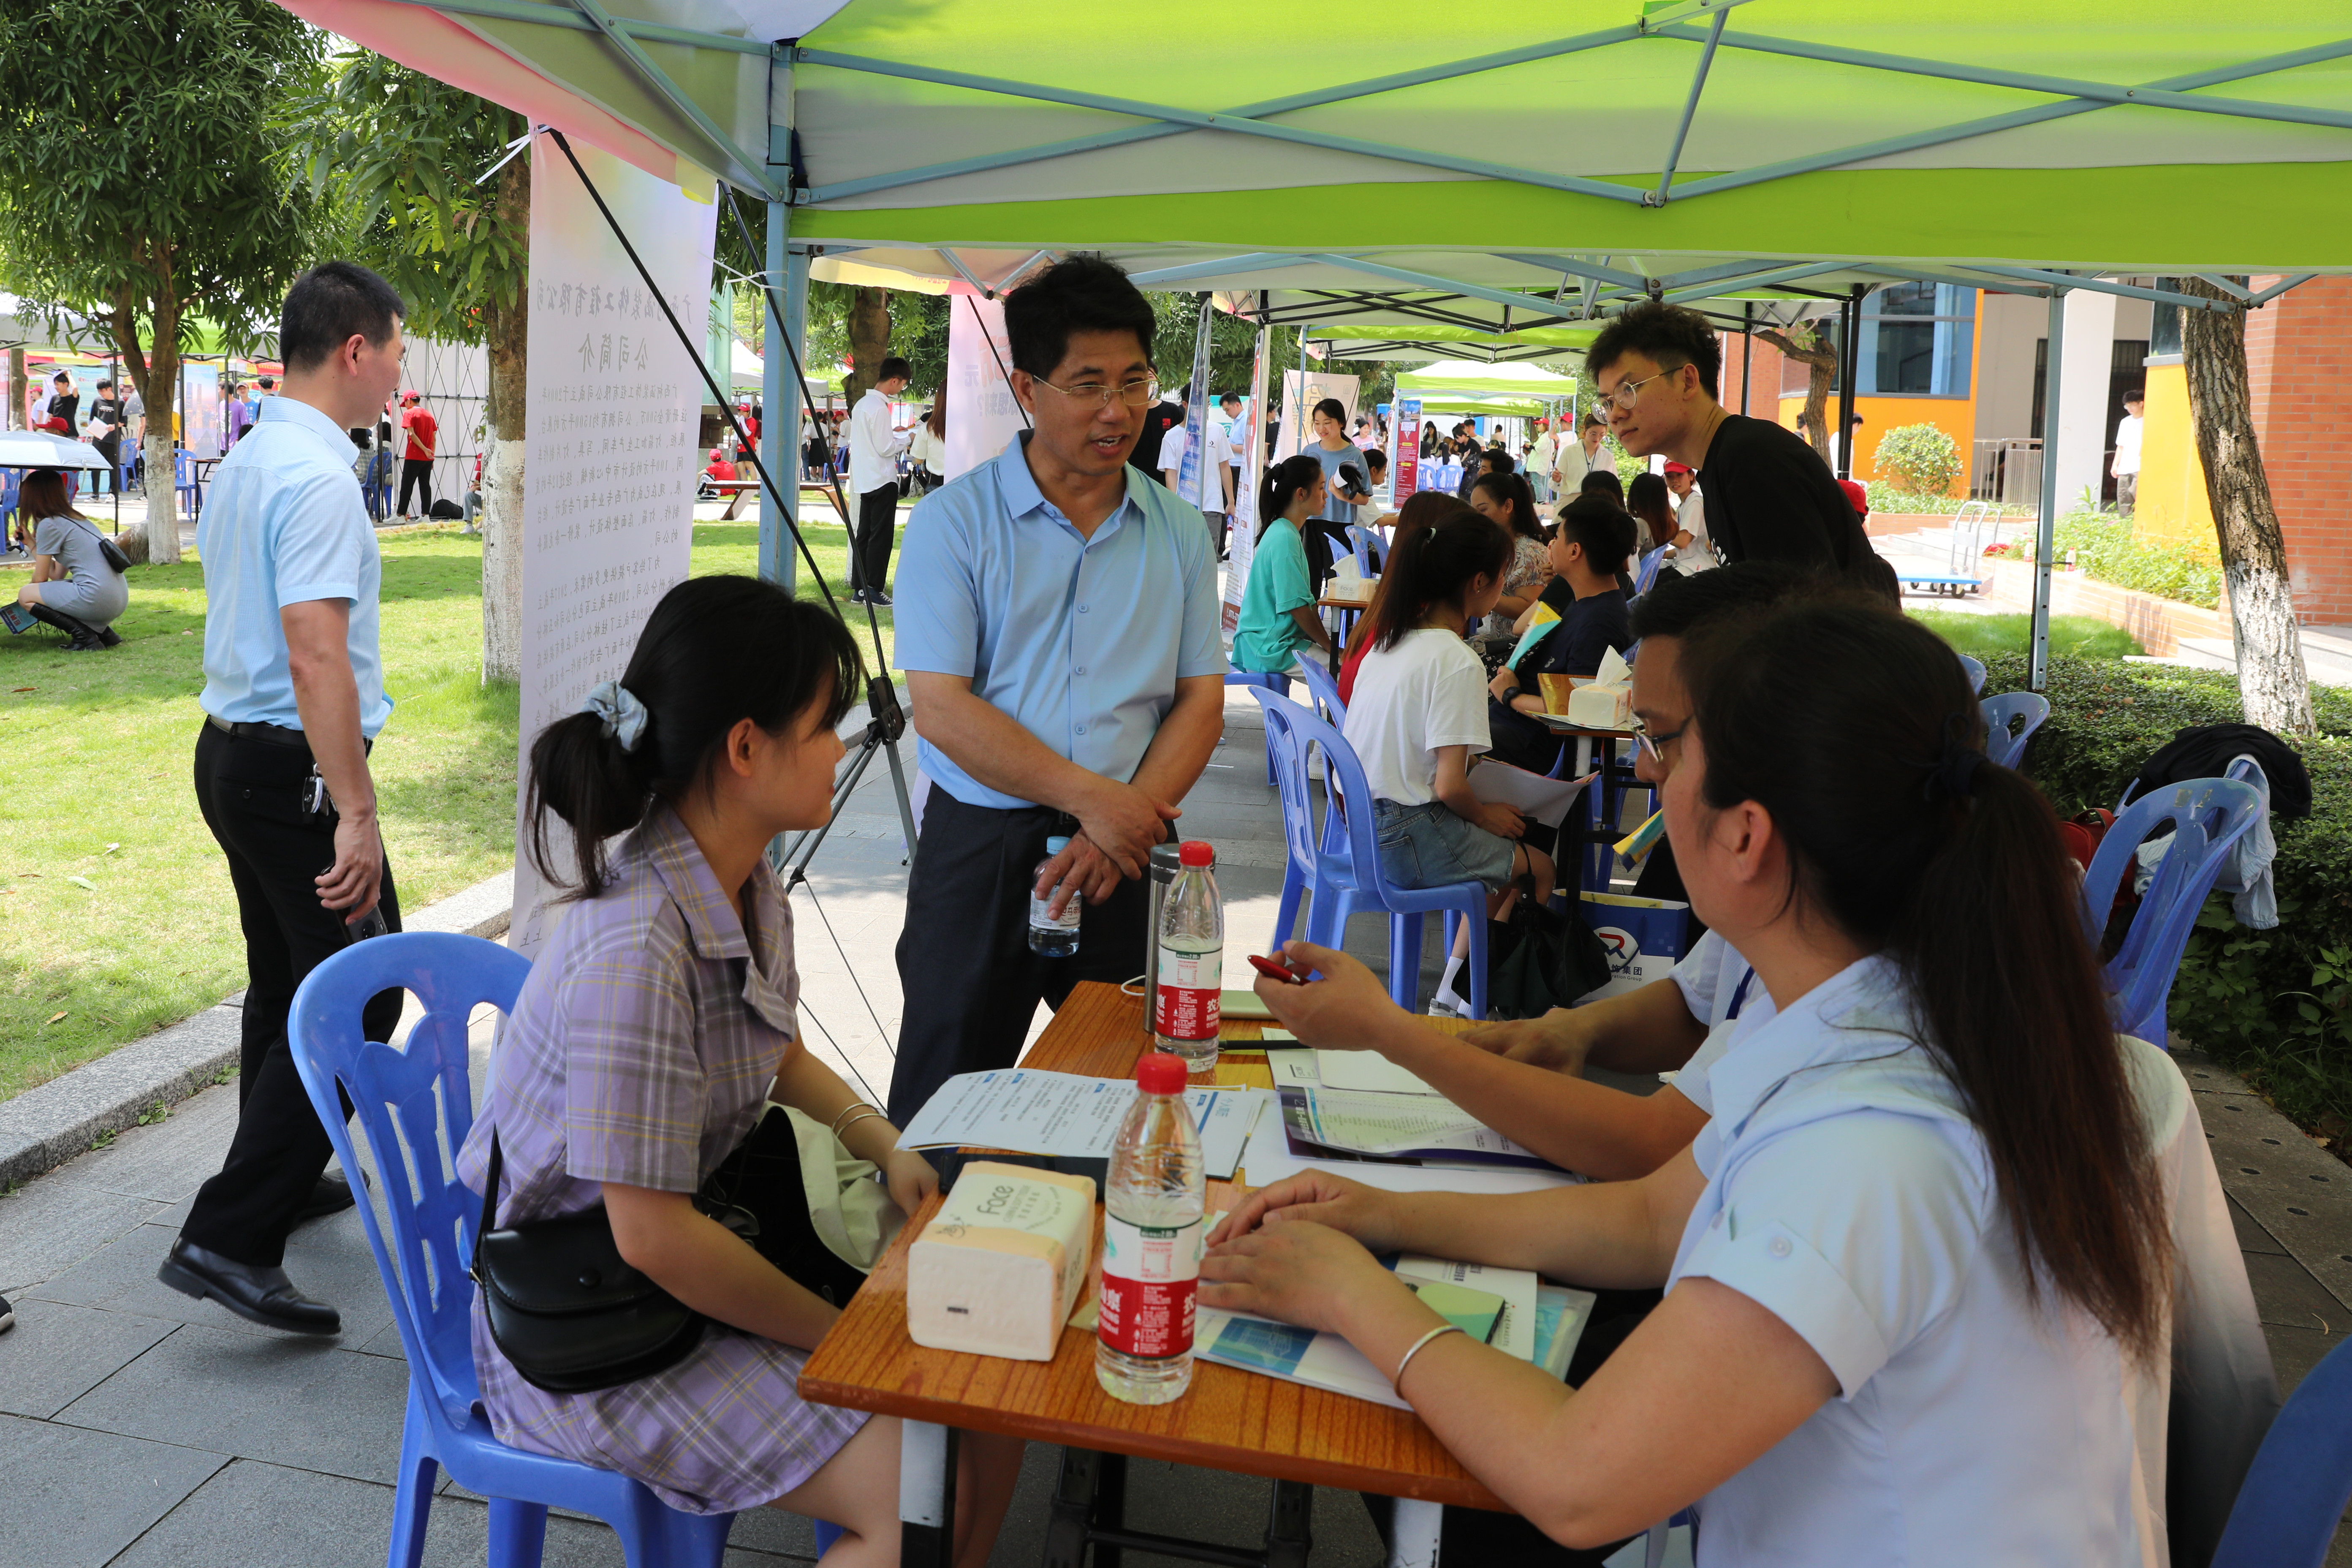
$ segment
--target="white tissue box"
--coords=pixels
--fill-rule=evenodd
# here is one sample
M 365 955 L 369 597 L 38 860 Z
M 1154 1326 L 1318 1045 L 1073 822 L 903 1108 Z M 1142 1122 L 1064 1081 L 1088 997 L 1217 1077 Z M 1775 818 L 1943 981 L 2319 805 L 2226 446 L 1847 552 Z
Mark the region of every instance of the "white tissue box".
M 1572 724 L 1581 727 L 1601 729 L 1624 729 L 1630 724 L 1632 717 L 1630 686 L 1622 684 L 1602 685 L 1597 682 L 1575 688 L 1569 696 L 1564 717 Z
M 915 1342 L 928 1347 L 1033 1361 L 1051 1360 L 1088 1272 L 1095 1223 L 1096 1184 L 1088 1178 L 979 1161 L 965 1166 L 943 1206 L 909 1249 L 908 1296 L 908 1331 Z

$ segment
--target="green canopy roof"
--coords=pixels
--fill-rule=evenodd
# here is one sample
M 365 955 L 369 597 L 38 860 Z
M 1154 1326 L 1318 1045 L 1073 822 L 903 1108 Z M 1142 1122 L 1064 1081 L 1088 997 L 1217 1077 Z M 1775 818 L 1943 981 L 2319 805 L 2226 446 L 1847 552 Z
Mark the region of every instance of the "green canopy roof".
M 1576 380 L 1528 364 L 1489 363 L 1457 360 L 1433 363 L 1414 371 L 1400 372 L 1394 379 L 1399 395 L 1447 396 L 1500 396 L 1528 400 L 1571 397 L 1576 392 Z

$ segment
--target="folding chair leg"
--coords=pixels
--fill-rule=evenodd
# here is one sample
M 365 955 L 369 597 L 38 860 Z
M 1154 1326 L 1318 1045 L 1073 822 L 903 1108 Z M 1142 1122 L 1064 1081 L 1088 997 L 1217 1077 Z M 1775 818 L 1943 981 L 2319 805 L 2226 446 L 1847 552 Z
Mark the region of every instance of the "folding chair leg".
M 1300 907 L 1306 889 L 1305 879 L 1294 862 L 1286 859 L 1284 878 L 1273 934 L 1273 944 L 1277 948 L 1295 934 Z
M 488 1500 L 488 1568 L 541 1568 L 549 1509 L 544 1505 L 495 1498 Z
M 1420 913 L 1393 913 L 1391 917 L 1390 993 L 1392 1000 L 1409 1013 L 1417 1011 L 1421 966 L 1424 935 L 1424 917 Z

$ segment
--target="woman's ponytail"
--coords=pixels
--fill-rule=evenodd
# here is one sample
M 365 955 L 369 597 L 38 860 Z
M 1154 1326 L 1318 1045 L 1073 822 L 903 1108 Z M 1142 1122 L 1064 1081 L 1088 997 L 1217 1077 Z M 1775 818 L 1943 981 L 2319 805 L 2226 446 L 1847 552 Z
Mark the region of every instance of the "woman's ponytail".
M 530 856 L 544 879 L 581 898 L 595 898 L 611 883 L 606 842 L 640 826 L 656 801 L 672 801 L 707 784 L 734 727 L 746 720 L 778 737 L 820 700 L 822 723 L 837 724 L 862 685 L 862 659 L 845 625 L 816 605 L 800 603 L 778 585 L 747 576 L 692 577 L 666 593 L 648 618 L 624 675 L 590 693 L 587 708 L 550 723 L 532 740 L 524 813 Z M 551 816 L 569 829 L 572 865 L 560 866 Z
M 1792 902 L 1901 966 L 1926 1045 L 1957 1089 L 1982 1137 L 2031 1294 L 2050 1284 L 2140 1357 L 2161 1353 L 2170 1274 L 2168 1223 L 2152 1152 L 2111 1020 L 2053 812 L 2030 781 L 1985 757 L 1982 712 L 1953 650 L 1922 625 L 1832 590 L 1754 616 L 1696 630 L 1676 665 L 1690 690 L 1704 760 L 1703 800 L 1717 810 L 1751 800 L 1765 807 L 1790 851 Z
M 1263 475 L 1258 500 L 1259 526 L 1255 540 L 1262 540 L 1267 529 L 1284 515 L 1294 500 L 1324 475 L 1320 460 L 1309 454 L 1298 454 L 1270 466 Z

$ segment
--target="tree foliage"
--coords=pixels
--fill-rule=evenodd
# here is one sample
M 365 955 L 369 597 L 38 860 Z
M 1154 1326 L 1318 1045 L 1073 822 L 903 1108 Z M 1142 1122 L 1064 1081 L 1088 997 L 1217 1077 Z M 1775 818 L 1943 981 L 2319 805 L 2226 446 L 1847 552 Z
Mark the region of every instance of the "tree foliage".
M 104 324 L 142 380 L 147 349 L 161 328 L 176 349 L 189 346 L 196 315 L 216 323 L 232 349 L 251 348 L 275 322 L 287 284 L 310 259 L 318 202 L 293 179 L 285 105 L 307 100 L 319 66 L 321 34 L 268 0 L 190 0 L 98 7 L 62 0 L 8 0 L 0 9 L 0 269 L 15 290 L 33 300 L 88 308 Z
M 310 191 L 332 212 L 330 248 L 381 272 L 408 301 L 408 331 L 444 340 L 482 344 L 498 310 L 520 307 L 529 271 L 529 216 L 501 199 L 503 179 L 477 183 L 528 127 L 522 116 L 368 50 L 335 56 L 314 93 L 301 149 Z M 516 155 L 527 176 L 528 149 Z

